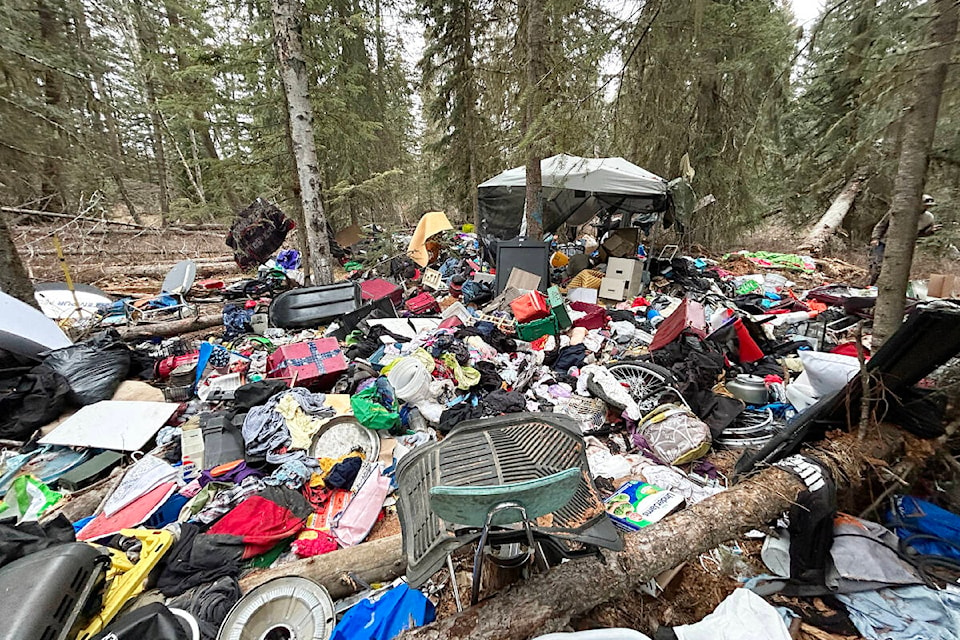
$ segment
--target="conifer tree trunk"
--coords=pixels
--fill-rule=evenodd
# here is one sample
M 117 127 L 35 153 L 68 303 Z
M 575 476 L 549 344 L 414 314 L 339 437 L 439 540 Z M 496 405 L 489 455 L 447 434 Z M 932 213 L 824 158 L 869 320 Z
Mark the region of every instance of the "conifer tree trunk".
M 544 51 L 543 40 L 546 28 L 543 10 L 542 0 L 526 0 L 527 16 L 526 51 L 526 77 L 527 85 L 526 130 L 525 135 L 527 144 L 525 177 L 526 181 L 525 212 L 526 222 L 526 236 L 538 240 L 542 237 L 542 199 L 541 144 L 533 136 L 543 102 L 540 84 L 545 75 Z
M 878 281 L 878 295 L 873 326 L 873 350 L 877 349 L 902 324 L 907 288 L 917 235 L 917 229 L 921 207 L 921 199 L 945 81 L 957 32 L 958 10 L 954 0 L 937 0 L 933 4 L 937 14 L 930 25 L 929 46 L 920 55 L 922 68 L 916 83 L 908 87 L 911 103 L 904 117 L 903 137 L 890 212 L 890 220 L 881 272 Z
M 210 123 L 202 109 L 195 106 L 192 110 L 193 122 L 190 126 L 200 140 L 203 149 L 207 158 L 214 161 L 219 161 L 220 157 L 212 136 Z M 243 206 L 230 181 L 226 176 L 220 176 L 224 195 L 229 205 L 235 212 L 240 210 Z M 165 0 L 164 7 L 170 27 L 176 30 L 182 28 L 182 20 L 177 5 L 169 0 Z M 189 67 L 189 60 L 178 45 L 175 49 L 175 56 L 178 67 L 181 71 L 186 71 Z M 187 89 L 196 85 L 196 81 L 187 84 Z M 217 175 L 221 173 L 219 165 L 216 169 Z
M 108 171 L 117 188 L 118 192 L 134 223 L 143 224 L 129 193 L 122 175 L 123 154 L 113 106 L 107 97 L 103 72 L 96 62 L 92 62 L 89 69 L 91 86 L 96 95 L 91 98 L 91 109 L 99 119 L 102 118 L 104 129 L 103 133 L 107 136 L 111 156 L 108 160 Z M 92 59 L 93 55 L 88 51 L 91 41 L 90 31 L 83 2 L 77 2 L 74 16 L 77 30 L 80 49 Z
M 34 295 L 34 288 L 27 273 L 12 237 L 11 231 L 4 218 L 0 215 L 0 288 L 3 292 L 24 302 L 35 308 L 40 309 Z
M 59 71 L 51 67 L 45 67 L 42 76 L 43 95 L 45 104 L 50 108 L 49 119 L 55 127 L 52 137 L 54 143 L 44 156 L 40 177 L 41 196 L 43 200 L 43 208 L 52 211 L 63 211 L 67 209 L 67 196 L 63 178 L 63 153 L 62 134 L 59 113 L 63 99 L 63 85 Z M 61 23 L 54 7 L 46 0 L 37 0 L 37 11 L 40 29 L 40 37 L 44 45 L 52 51 L 57 51 L 61 45 Z
M 140 55 L 141 73 L 143 77 L 145 95 L 148 105 L 151 128 L 152 145 L 156 164 L 161 214 L 161 226 L 165 226 L 169 211 L 169 189 L 167 175 L 167 167 L 162 132 L 162 120 L 160 116 L 156 84 L 156 72 L 153 67 L 157 49 L 156 35 L 152 27 L 147 24 L 143 11 L 142 0 L 133 0 L 132 5 L 134 13 L 136 38 Z
M 309 96 L 308 77 L 301 39 L 300 19 L 302 8 L 300 0 L 271 0 L 274 30 L 274 44 L 288 108 L 290 138 L 300 186 L 300 195 L 307 234 L 313 285 L 333 283 L 333 271 L 325 217 L 321 196 L 321 177 L 313 131 L 313 115 Z
M 477 98 L 475 87 L 475 81 L 473 35 L 473 9 L 469 1 L 464 3 L 462 13 L 464 40 L 462 65 L 467 75 L 464 87 L 464 101 L 466 108 L 464 112 L 464 124 L 469 170 L 469 186 L 472 221 L 478 231 L 480 227 L 480 219 L 478 199 L 478 179 L 476 169 L 477 150 L 476 145 L 478 124 L 476 116 Z

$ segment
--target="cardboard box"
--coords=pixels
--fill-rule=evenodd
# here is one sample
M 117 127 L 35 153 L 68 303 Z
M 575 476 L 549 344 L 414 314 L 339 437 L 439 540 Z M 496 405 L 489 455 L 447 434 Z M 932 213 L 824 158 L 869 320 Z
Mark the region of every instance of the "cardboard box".
M 626 297 L 632 298 L 637 296 L 641 288 L 644 263 L 640 260 L 624 258 L 610 258 L 607 263 L 606 276 L 627 281 Z
M 929 280 L 927 291 L 927 295 L 931 297 L 942 298 L 953 298 L 957 296 L 958 289 L 960 289 L 960 280 L 957 276 L 940 274 L 931 274 Z
M 589 288 L 573 288 L 568 290 L 567 295 L 568 302 L 583 302 L 591 304 L 596 304 L 598 297 L 598 290 Z
M 625 299 L 628 282 L 624 280 L 608 277 L 602 279 L 598 295 L 599 298 L 618 301 L 622 301 Z
M 341 373 L 347 370 L 347 362 L 336 338 L 325 338 L 282 346 L 269 356 L 267 362 L 268 377 L 277 378 L 295 378 L 295 385 L 306 387 L 323 389 L 331 387 Z
M 641 277 L 643 269 L 643 262 L 634 259 L 624 258 L 610 258 L 607 263 L 607 269 L 606 273 L 608 277 L 630 281 L 639 281 Z
M 615 229 L 610 236 L 603 242 L 602 247 L 608 258 L 611 257 L 619 257 L 623 258 L 635 255 L 639 244 L 639 229 L 633 228 Z
M 684 505 L 685 501 L 683 496 L 635 479 L 624 484 L 612 495 L 604 501 L 607 513 L 617 528 L 627 532 L 637 531 L 658 521 Z

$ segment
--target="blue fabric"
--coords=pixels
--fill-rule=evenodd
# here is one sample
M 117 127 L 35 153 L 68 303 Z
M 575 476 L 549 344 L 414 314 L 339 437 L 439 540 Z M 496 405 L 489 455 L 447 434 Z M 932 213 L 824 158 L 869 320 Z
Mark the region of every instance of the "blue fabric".
M 896 496 L 894 503 L 894 508 L 885 514 L 887 526 L 895 531 L 898 537 L 922 555 L 933 555 L 960 560 L 960 516 L 926 501 L 910 496 Z M 933 536 L 944 542 L 927 538 L 915 539 L 914 535 Z
M 909 586 L 848 594 L 839 594 L 835 596 L 846 607 L 850 620 L 862 635 L 869 640 L 956 640 L 960 634 L 960 592 L 944 590 L 938 591 L 924 586 Z
M 89 522 L 93 520 L 95 516 L 91 515 L 76 521 L 72 523 L 73 528 L 75 533 L 77 533 L 86 526 Z
M 222 313 L 223 323 L 226 330 L 224 335 L 224 339 L 231 340 L 248 332 L 248 327 L 253 315 L 255 311 L 253 308 L 247 309 L 234 304 L 228 304 L 223 307 Z
M 190 499 L 177 493 L 173 493 L 161 507 L 151 515 L 144 525 L 147 528 L 158 529 L 176 521 L 183 507 Z
M 419 591 L 411 588 L 406 584 L 401 584 L 386 593 L 373 603 L 370 599 L 362 600 L 347 611 L 334 629 L 331 640 L 391 640 L 407 629 L 422 626 L 435 620 L 435 606 Z
M 180 300 L 174 296 L 163 294 L 151 299 L 145 306 L 146 309 L 155 309 L 171 307 L 175 307 L 180 304 Z
M 279 252 L 276 258 L 276 263 L 285 270 L 289 271 L 299 268 L 301 264 L 301 257 L 300 252 L 294 249 L 288 249 Z

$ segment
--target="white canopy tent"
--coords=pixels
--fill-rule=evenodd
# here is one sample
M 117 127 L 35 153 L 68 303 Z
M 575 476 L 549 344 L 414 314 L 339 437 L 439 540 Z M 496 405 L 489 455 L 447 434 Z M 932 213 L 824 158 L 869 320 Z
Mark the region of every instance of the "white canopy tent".
M 606 158 L 586 158 L 562 154 L 541 160 L 543 194 L 543 217 L 542 224 L 544 232 L 553 232 L 563 224 L 580 225 L 599 214 L 621 212 L 629 216 L 629 224 L 653 224 L 667 208 L 668 184 L 666 180 L 620 157 Z M 525 167 L 520 166 L 506 171 L 480 184 L 478 188 L 481 233 L 487 237 L 505 239 L 516 237 L 520 232 L 523 216 L 526 182 Z
M 563 154 L 558 154 L 541 161 L 542 184 L 544 188 L 554 188 L 623 195 L 664 195 L 667 191 L 667 181 L 660 177 L 620 157 L 602 158 L 585 158 Z M 491 187 L 526 187 L 525 166 L 520 166 L 506 171 L 480 184 L 479 189 Z

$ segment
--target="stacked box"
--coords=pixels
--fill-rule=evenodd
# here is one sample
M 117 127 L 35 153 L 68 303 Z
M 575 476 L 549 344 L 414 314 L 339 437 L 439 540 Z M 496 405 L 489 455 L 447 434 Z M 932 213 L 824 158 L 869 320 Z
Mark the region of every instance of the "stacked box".
M 552 312 L 557 317 L 558 326 L 560 330 L 567 330 L 572 324 L 566 305 L 565 301 L 557 286 L 550 286 L 547 291 L 547 299 Z
M 546 317 L 526 323 L 516 323 L 517 336 L 521 339 L 527 341 L 532 341 L 545 335 L 557 335 L 559 332 L 557 317 L 552 313 Z
M 607 263 L 607 268 L 606 277 L 615 279 L 625 281 L 624 298 L 632 298 L 638 296 L 642 283 L 642 277 L 644 264 L 643 261 L 623 258 L 610 258 Z
M 347 362 L 340 348 L 339 343 L 336 338 L 324 338 L 282 346 L 270 355 L 267 361 L 268 377 L 279 378 L 295 378 L 296 386 L 319 388 L 330 388 L 341 373 L 347 370 Z

